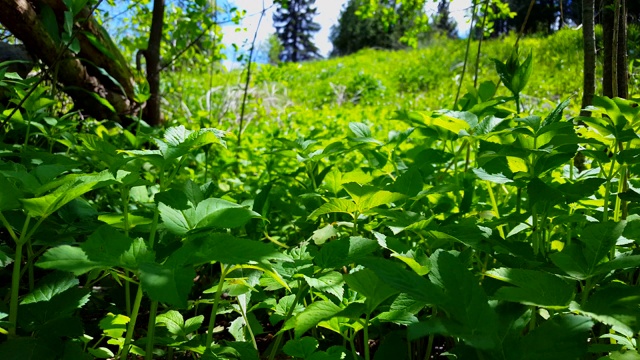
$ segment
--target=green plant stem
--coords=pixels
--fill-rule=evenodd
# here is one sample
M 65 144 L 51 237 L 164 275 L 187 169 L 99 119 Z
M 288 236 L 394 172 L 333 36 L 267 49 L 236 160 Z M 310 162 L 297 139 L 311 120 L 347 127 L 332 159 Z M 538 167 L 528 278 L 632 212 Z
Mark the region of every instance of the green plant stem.
M 428 338 L 427 348 L 425 354 L 424 360 L 429 360 L 431 357 L 432 349 L 435 336 L 434 334 L 430 334 Z
M 224 264 L 220 263 L 221 271 L 220 280 L 214 296 L 214 301 L 207 330 L 206 341 L 205 345 L 206 349 L 210 349 L 211 345 L 213 341 L 213 334 L 217 312 L 225 278 L 227 274 Z
M 532 315 L 531 319 L 529 323 L 529 328 L 528 330 L 529 332 L 533 331 L 536 327 L 536 308 L 535 306 L 531 306 Z
M 16 335 L 17 322 L 18 314 L 18 301 L 20 281 L 20 269 L 22 261 L 22 252 L 23 244 L 17 243 L 14 259 L 14 265 L 13 269 L 10 299 L 9 326 L 8 332 L 10 338 Z
M 125 236 L 129 237 L 129 228 L 130 226 L 128 217 L 129 213 L 129 188 L 124 187 L 121 192 L 123 207 L 123 214 L 124 232 Z M 131 295 L 130 282 L 125 280 L 125 308 L 127 316 L 131 316 Z M 125 276 L 129 278 L 131 276 L 129 271 L 125 269 Z
M 582 309 L 585 306 L 592 287 L 591 282 L 591 278 L 589 278 L 585 280 L 585 285 L 582 289 L 581 298 L 581 302 L 580 302 Z
M 620 168 L 618 178 L 618 185 L 617 194 L 624 192 L 626 175 L 626 165 L 622 165 Z M 616 199 L 614 213 L 614 221 L 618 223 L 621 219 L 622 210 L 621 212 L 622 199 L 618 196 L 616 196 Z
M 496 199 L 490 182 L 486 181 L 485 183 L 489 194 L 492 206 L 492 208 L 496 218 L 499 219 L 500 217 L 499 211 Z M 502 227 L 502 225 L 501 225 L 497 227 L 501 237 L 504 239 L 505 237 L 504 231 Z
M 532 224 L 533 230 L 532 235 L 532 239 L 534 251 L 534 254 L 537 255 L 541 249 L 539 230 L 537 206 L 535 204 L 532 209 Z
M 363 344 L 364 350 L 365 360 L 370 360 L 369 338 L 369 331 L 368 327 L 370 318 L 370 314 L 368 313 L 367 312 L 365 319 L 365 321 L 363 329 L 363 336 L 364 334 Z
M 141 283 L 138 287 L 135 300 L 134 301 L 132 312 L 128 326 L 122 351 L 119 359 L 127 359 L 130 350 L 133 333 L 135 329 L 137 318 L 139 311 L 142 299 L 143 294 L 142 287 Z
M 460 95 L 461 89 L 466 71 L 470 50 L 471 40 L 473 36 L 469 35 L 467 41 L 465 53 L 465 57 L 464 59 L 462 72 L 458 86 L 454 103 L 453 110 L 457 110 L 457 105 Z M 472 16 L 470 26 L 471 30 L 473 27 L 473 21 L 475 17 L 475 15 L 477 4 L 477 0 L 473 0 L 472 13 L 474 16 Z
M 516 111 L 516 115 L 519 115 L 520 113 L 520 98 L 519 94 L 517 94 L 515 95 Z
M 154 341 L 156 322 L 156 317 L 158 305 L 158 301 L 152 301 L 151 303 L 149 319 L 148 324 L 147 341 L 145 353 L 145 359 L 148 360 L 154 359 L 153 358 Z
M 603 222 L 609 221 L 609 199 L 611 191 L 611 181 L 614 175 L 615 161 L 616 163 L 617 152 L 614 152 L 611 162 L 610 170 L 606 180 L 605 187 L 605 195 L 603 201 Z
M 349 336 L 349 342 L 352 352 L 353 359 L 358 359 L 359 357 L 356 351 L 355 343 L 354 340 L 355 336 L 355 332 Z M 274 359 L 269 359 L 272 360 Z M 352 329 L 351 331 L 353 331 Z
M 2 224 L 7 230 L 9 234 L 16 244 L 17 243 L 19 242 L 19 238 L 18 237 L 15 233 L 12 227 L 4 216 L 0 210 L 0 221 Z
M 298 291 L 295 298 L 293 303 L 287 312 L 283 321 L 283 327 L 292 315 L 295 308 L 296 304 L 298 304 L 303 293 L 305 289 L 304 289 L 301 280 L 298 283 Z M 269 356 L 269 360 L 274 360 L 276 354 L 280 345 L 282 338 L 283 331 L 281 330 L 277 335 L 274 345 Z M 350 338 L 350 343 L 354 344 L 353 343 L 353 339 Z

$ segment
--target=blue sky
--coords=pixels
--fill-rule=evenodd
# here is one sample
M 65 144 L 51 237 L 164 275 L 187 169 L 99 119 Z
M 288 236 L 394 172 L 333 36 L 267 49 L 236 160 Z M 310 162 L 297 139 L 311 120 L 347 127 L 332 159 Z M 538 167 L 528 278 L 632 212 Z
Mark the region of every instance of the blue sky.
M 258 44 L 265 42 L 269 35 L 275 32 L 273 25 L 272 16 L 274 8 L 272 0 L 236 0 L 232 3 L 237 7 L 247 11 L 247 15 L 239 26 L 229 25 L 223 27 L 223 42 L 227 45 L 229 58 L 226 62 L 227 67 L 233 64 L 233 57 L 231 44 L 245 44 L 244 48 L 248 49 L 256 31 L 258 31 L 257 40 Z M 322 55 L 326 55 L 333 49 L 329 40 L 330 29 L 332 25 L 336 24 L 341 10 L 347 0 L 315 0 L 318 14 L 315 21 L 321 25 L 321 30 L 315 35 L 314 40 Z M 468 11 L 464 11 L 471 6 L 471 0 L 452 0 L 450 7 L 451 14 L 458 24 L 459 34 L 467 34 L 469 27 L 465 16 Z M 437 3 L 435 0 L 427 5 L 427 11 L 430 15 L 436 12 Z M 258 30 L 258 23 L 263 6 L 269 10 L 263 18 Z

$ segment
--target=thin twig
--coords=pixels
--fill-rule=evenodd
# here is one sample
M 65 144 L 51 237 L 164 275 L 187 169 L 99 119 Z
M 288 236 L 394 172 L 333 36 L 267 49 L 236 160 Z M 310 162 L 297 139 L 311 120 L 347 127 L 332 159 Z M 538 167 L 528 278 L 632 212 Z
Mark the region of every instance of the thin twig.
M 252 59 L 258 32 L 259 32 L 260 26 L 265 14 L 268 9 L 265 6 L 264 0 L 263 1 L 263 9 L 260 16 L 254 35 L 251 46 L 248 60 L 246 80 L 244 86 L 243 98 L 241 106 L 241 111 L 238 130 L 237 142 L 237 146 L 240 147 L 241 145 L 241 139 L 243 128 L 244 117 L 245 113 L 246 103 L 251 76 Z

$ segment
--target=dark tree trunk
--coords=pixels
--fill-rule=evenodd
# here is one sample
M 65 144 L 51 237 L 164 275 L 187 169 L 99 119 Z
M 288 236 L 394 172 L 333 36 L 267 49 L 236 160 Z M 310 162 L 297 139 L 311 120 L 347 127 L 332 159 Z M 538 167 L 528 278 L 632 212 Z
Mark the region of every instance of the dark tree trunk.
M 582 108 L 583 109 L 592 104 L 592 100 L 596 90 L 596 50 L 594 24 L 594 0 L 582 0 L 583 10 L 582 8 L 583 28 L 584 59 L 583 86 Z M 589 112 L 582 111 L 581 116 L 589 116 Z
M 138 111 L 139 107 L 134 100 L 134 80 L 127 63 L 103 30 L 91 16 L 89 9 L 85 9 L 77 15 L 74 31 L 81 47 L 80 54 L 76 55 L 67 49 L 61 48 L 48 33 L 35 9 L 48 5 L 60 20 L 66 8 L 61 0 L 28 1 L 24 0 L 0 0 L 0 23 L 17 38 L 22 41 L 26 49 L 34 58 L 38 58 L 49 67 L 57 66 L 57 81 L 64 85 L 63 90 L 73 98 L 75 106 L 89 115 L 99 119 L 111 119 L 116 121 L 125 122 Z M 106 76 L 98 69 L 89 63 L 101 68 L 120 84 L 119 86 Z M 86 34 L 95 38 L 101 49 L 90 43 Z M 96 99 L 96 94 L 110 103 L 113 109 Z M 60 21 L 59 28 L 64 28 Z
M 145 52 L 144 51 L 147 67 L 147 80 L 149 84 L 150 93 L 150 97 L 147 102 L 145 110 L 145 120 L 151 125 L 159 125 L 163 120 L 161 112 L 160 81 L 160 51 L 163 34 L 164 16 L 165 3 L 164 0 L 154 0 L 154 4 L 148 46 Z
M 604 0 L 602 14 L 603 31 L 604 53 L 603 76 L 603 95 L 609 97 L 628 97 L 628 70 L 627 61 L 626 4 L 626 0 Z M 620 5 L 616 12 L 615 3 Z

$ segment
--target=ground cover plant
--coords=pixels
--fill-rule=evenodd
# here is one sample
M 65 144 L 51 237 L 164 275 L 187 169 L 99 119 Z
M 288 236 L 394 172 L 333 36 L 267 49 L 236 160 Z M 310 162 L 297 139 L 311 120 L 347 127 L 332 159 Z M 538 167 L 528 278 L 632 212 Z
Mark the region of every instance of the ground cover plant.
M 640 234 L 638 166 L 639 101 L 595 97 L 588 116 L 579 116 L 575 93 L 579 88 L 575 53 L 557 51 L 581 39 L 568 29 L 547 39 L 524 39 L 519 50 L 505 43 L 489 42 L 477 88 L 470 84 L 454 106 L 450 69 L 462 55 L 455 40 L 410 54 L 368 51 L 351 57 L 307 64 L 260 68 L 253 81 L 247 120 L 239 133 L 235 119 L 240 103 L 237 90 L 183 93 L 171 84 L 188 89 L 196 79 L 184 73 L 166 83 L 170 107 L 167 128 L 151 128 L 140 122 L 127 128 L 110 121 L 82 120 L 53 98 L 49 87 L 42 83 L 10 119 L 4 113 L 0 149 L 0 250 L 2 359 L 164 358 L 169 359 L 522 359 L 638 359 Z M 0 86 L 10 94 L 9 110 L 23 98 L 35 78 L 26 79 L 0 69 Z M 234 73 L 213 78 L 215 88 L 225 89 Z M 389 76 L 390 58 L 408 62 Z M 362 72 L 352 70 L 368 60 Z M 449 55 L 452 64 L 440 64 Z

